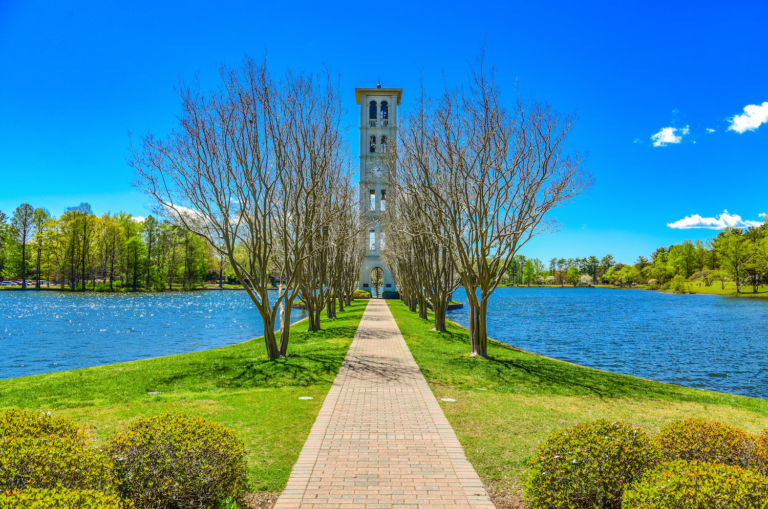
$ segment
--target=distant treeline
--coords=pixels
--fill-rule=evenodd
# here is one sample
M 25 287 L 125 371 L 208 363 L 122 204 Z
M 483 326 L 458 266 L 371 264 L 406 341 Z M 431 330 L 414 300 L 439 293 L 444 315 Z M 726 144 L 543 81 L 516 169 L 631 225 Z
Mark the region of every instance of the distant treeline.
M 686 241 L 680 244 L 657 248 L 649 258 L 641 255 L 634 264 L 617 263 L 610 254 L 600 258 L 593 256 L 582 258 L 553 258 L 546 264 L 538 259 L 518 255 L 506 274 L 508 284 L 524 285 L 539 284 L 562 285 L 568 284 L 575 285 L 608 284 L 620 286 L 643 284 L 654 286 L 667 286 L 686 281 L 698 281 L 708 287 L 716 281 L 723 285 L 729 281 L 735 283 L 738 292 L 744 286 L 748 286 L 756 293 L 760 285 L 768 284 L 768 218 L 762 226 L 745 229 L 730 228 L 718 233 L 716 237 L 706 242 L 698 241 Z
M 159 291 L 179 289 L 189 290 L 199 286 L 206 280 L 221 280 L 224 267 L 209 245 L 199 237 L 176 225 L 151 217 L 141 218 L 122 213 L 95 216 L 87 203 L 69 208 L 58 219 L 42 208 L 35 208 L 26 203 L 17 207 L 10 218 L 0 210 L 0 277 L 4 280 L 19 280 L 28 288 L 58 288 L 76 291 L 95 290 L 105 291 L 126 290 L 144 290 Z

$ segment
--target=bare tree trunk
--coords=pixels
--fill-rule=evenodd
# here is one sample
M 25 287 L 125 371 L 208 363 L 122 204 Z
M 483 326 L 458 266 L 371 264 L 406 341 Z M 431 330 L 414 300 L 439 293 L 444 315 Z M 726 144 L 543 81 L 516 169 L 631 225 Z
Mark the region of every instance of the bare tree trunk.
M 287 354 L 287 349 L 289 341 L 291 324 L 291 319 L 292 303 L 287 303 L 284 308 L 284 312 L 281 318 L 282 319 L 280 336 L 281 336 L 279 351 L 280 357 L 285 357 Z

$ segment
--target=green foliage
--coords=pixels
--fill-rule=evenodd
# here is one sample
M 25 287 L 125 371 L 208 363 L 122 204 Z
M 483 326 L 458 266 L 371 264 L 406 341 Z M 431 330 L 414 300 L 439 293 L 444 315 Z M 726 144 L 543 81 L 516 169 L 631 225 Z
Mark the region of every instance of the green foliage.
M 24 409 L 9 409 L 0 413 L 0 440 L 11 438 L 37 438 L 54 435 L 60 437 L 67 437 L 75 439 L 79 437 L 78 429 L 71 421 L 52 416 L 50 412 L 31 411 Z
M 661 429 L 655 440 L 664 458 L 668 460 L 680 459 L 685 460 L 695 460 L 747 467 L 753 463 L 754 459 L 755 441 L 750 435 L 733 427 L 718 422 L 699 419 L 687 419 L 683 421 L 675 422 Z
M 56 487 L 110 490 L 112 483 L 111 465 L 109 459 L 98 451 L 87 449 L 80 439 L 69 437 L 60 437 L 50 435 L 37 438 L 7 438 L 0 441 L 0 492 L 28 488 L 52 488 Z
M 187 507 L 209 507 L 229 497 L 236 497 L 244 490 L 246 482 L 245 448 L 233 431 L 221 425 L 196 417 L 166 414 L 137 420 L 124 432 L 113 437 L 109 445 L 110 454 L 114 462 L 118 486 L 124 497 L 131 500 L 139 507 L 164 508 Z
M 617 508 L 621 506 L 621 498 L 625 487 L 658 461 L 658 454 L 650 438 L 642 431 L 619 423 L 604 421 L 598 421 L 578 425 L 554 433 L 541 445 L 531 460 L 531 468 L 525 491 L 527 503 L 534 508 L 563 507 L 580 508 Z
M 755 445 L 754 458 L 752 468 L 763 475 L 768 476 L 768 428 L 754 438 Z
M 353 299 L 370 299 L 372 296 L 371 292 L 359 289 L 355 289 L 353 292 Z
M 86 490 L 59 488 L 52 489 L 29 489 L 21 491 L 14 491 L 0 494 L 0 509 L 49 509 L 53 508 L 60 509 L 129 509 L 133 507 L 132 503 L 121 501 L 117 495 L 95 490 Z
M 730 508 L 752 508 L 765 507 L 768 496 L 768 480 L 764 477 L 739 467 L 696 461 L 686 461 L 679 460 L 660 464 L 657 468 L 649 471 L 638 481 L 625 490 L 622 507 L 626 509 L 639 508 L 684 508 L 689 509 Z
M 395 291 L 386 291 L 382 292 L 382 298 L 385 299 L 399 299 L 400 297 L 399 292 Z
M 676 275 L 670 282 L 668 286 L 669 290 L 675 293 L 688 293 L 688 288 L 686 280 L 682 275 Z

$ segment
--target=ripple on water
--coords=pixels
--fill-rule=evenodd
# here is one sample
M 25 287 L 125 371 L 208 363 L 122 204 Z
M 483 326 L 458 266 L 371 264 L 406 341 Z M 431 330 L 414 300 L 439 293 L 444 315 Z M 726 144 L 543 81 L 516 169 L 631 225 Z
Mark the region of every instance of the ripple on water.
M 490 299 L 487 324 L 489 336 L 526 350 L 592 367 L 661 381 L 768 399 L 768 299 L 744 299 L 699 295 L 674 295 L 648 291 L 632 290 L 548 288 L 499 288 Z M 447 315 L 465 326 L 468 322 L 468 307 L 449 311 Z M 466 304 L 466 295 L 459 289 L 453 298 Z
M 0 292 L 0 316 L 2 320 L 2 339 L 0 343 L 0 378 L 9 378 L 66 369 L 71 369 L 154 357 L 231 345 L 263 334 L 262 322 L 251 301 L 244 292 L 228 291 L 204 291 L 191 293 L 93 294 L 46 292 Z M 303 318 L 303 311 L 294 310 L 293 315 L 296 320 Z

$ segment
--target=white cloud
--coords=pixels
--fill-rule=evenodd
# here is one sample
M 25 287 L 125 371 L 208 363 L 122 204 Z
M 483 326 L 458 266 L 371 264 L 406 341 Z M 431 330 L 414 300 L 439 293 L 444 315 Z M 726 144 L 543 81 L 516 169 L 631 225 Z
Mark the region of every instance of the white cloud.
M 134 222 L 139 223 L 143 223 L 145 219 L 145 217 L 141 216 L 132 216 L 131 219 Z
M 744 107 L 744 113 L 739 115 L 734 115 L 730 120 L 731 123 L 727 129 L 739 133 L 755 130 L 765 123 L 768 123 L 768 100 L 760 105 L 755 104 L 751 104 Z
M 730 214 L 726 210 L 717 217 L 703 217 L 697 213 L 666 225 L 674 229 L 704 229 L 721 230 L 729 227 L 736 228 L 743 228 L 760 226 L 763 222 L 750 220 L 743 220 L 740 215 L 734 214 Z M 764 213 L 759 215 L 764 218 Z
M 683 136 L 688 135 L 690 131 L 689 126 L 687 125 L 683 128 L 665 127 L 655 134 L 651 136 L 651 139 L 654 147 L 659 147 L 671 144 L 677 144 L 681 143 Z
M 758 215 L 759 217 L 766 218 L 767 214 L 765 213 L 759 213 Z
M 710 134 L 716 132 L 716 130 L 712 128 L 706 128 L 706 132 Z

